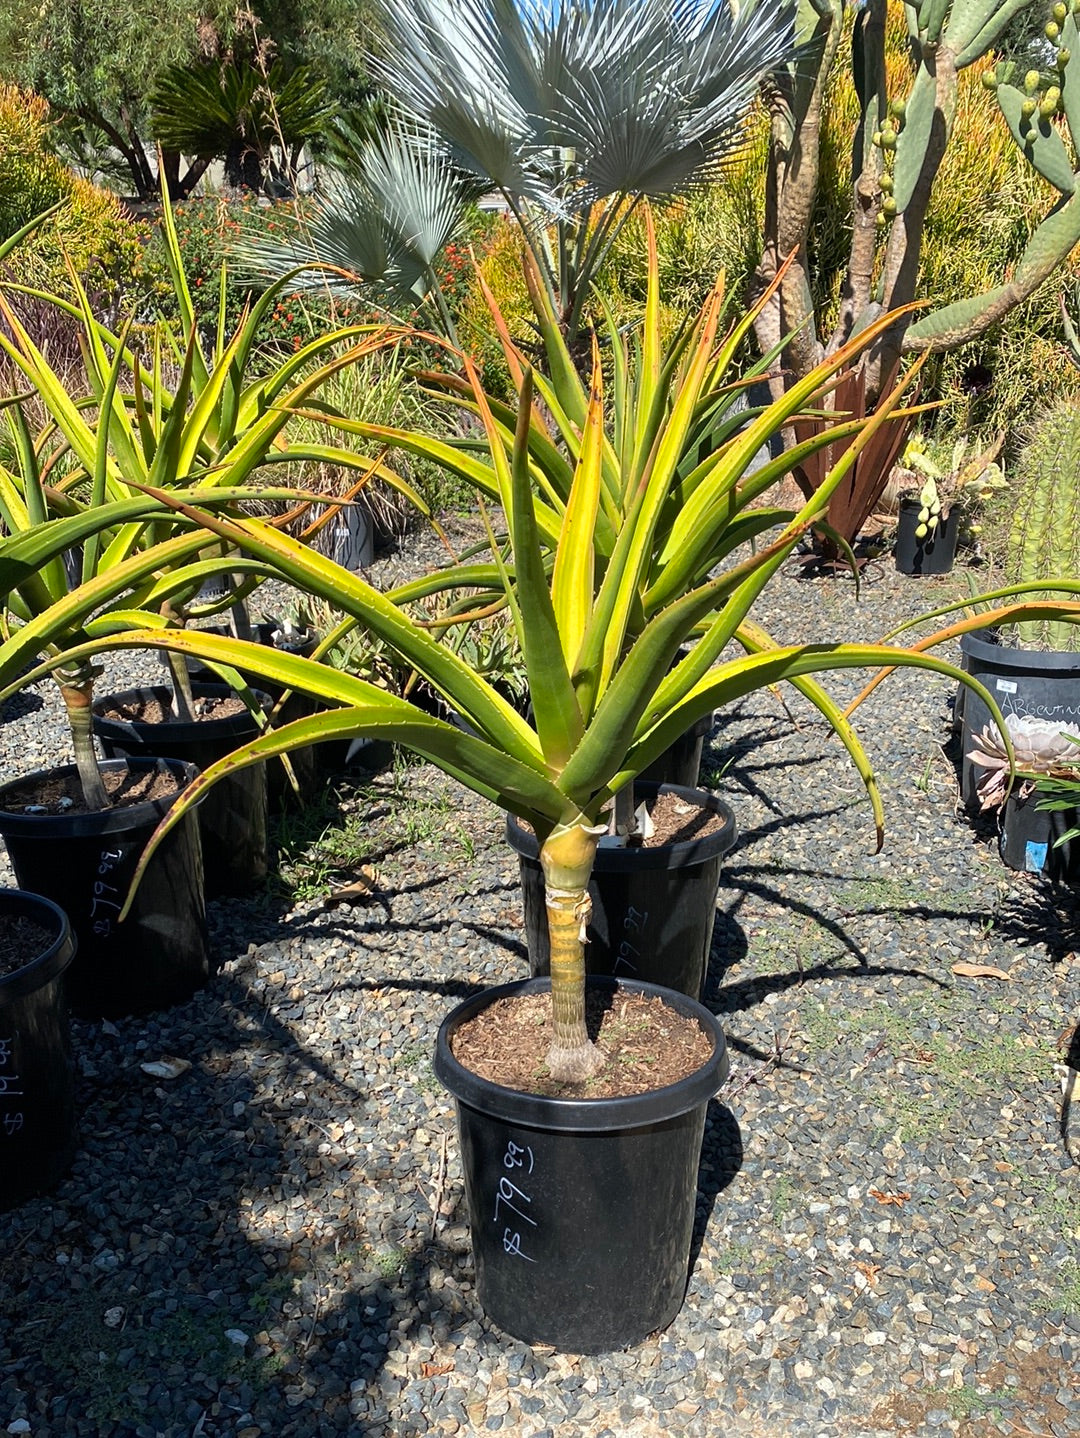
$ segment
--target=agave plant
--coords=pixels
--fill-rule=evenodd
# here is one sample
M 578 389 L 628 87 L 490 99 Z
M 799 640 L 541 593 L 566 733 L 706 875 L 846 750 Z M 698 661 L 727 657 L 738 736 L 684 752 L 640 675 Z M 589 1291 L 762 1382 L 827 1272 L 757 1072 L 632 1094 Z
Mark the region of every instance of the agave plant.
M 311 229 L 311 245 L 246 251 L 266 274 L 314 257 L 365 279 L 390 277 L 418 234 L 433 241 L 441 225 L 448 232 L 464 191 L 460 176 L 499 192 L 520 225 L 560 324 L 572 344 L 578 335 L 591 285 L 628 215 L 643 198 L 666 200 L 707 181 L 742 142 L 742 121 L 766 72 L 794 54 L 794 3 L 750 0 L 738 7 L 711 0 L 598 0 L 416 0 L 400 5 L 378 0 L 384 46 L 371 67 L 397 105 L 428 138 L 412 157 L 392 131 L 361 154 L 353 178 L 338 180 Z M 436 297 L 435 280 L 429 244 L 423 274 Z M 381 274 L 375 233 L 386 239 L 385 269 Z

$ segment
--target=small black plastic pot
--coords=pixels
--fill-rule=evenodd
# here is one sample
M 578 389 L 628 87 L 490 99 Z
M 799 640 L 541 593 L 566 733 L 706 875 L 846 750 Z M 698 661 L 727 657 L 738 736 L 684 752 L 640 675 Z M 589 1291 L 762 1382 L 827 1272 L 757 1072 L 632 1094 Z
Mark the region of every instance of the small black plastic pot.
M 702 754 L 704 742 L 711 732 L 714 717 L 711 712 L 697 721 L 651 765 L 641 773 L 640 778 L 636 783 L 668 784 L 689 788 L 696 788 L 699 780 Z
M 1075 883 L 1080 879 L 1080 840 L 1075 839 L 1059 845 L 1057 841 L 1078 824 L 1078 811 L 1074 809 L 1043 811 L 1037 807 L 1044 796 L 1035 790 L 1023 795 L 1017 786 L 1006 801 L 999 843 L 1001 857 L 1008 867 L 1024 872 L 1040 874 L 1053 881 Z
M 265 880 L 268 868 L 268 787 L 266 763 L 262 762 L 231 773 L 212 788 L 199 805 L 199 819 L 208 897 L 249 894 Z M 133 704 L 150 692 L 168 709 L 171 692 L 165 685 L 146 689 L 124 691 L 95 701 L 93 727 L 108 757 L 146 757 L 157 756 L 185 761 L 202 771 L 260 733 L 256 720 L 247 710 L 221 718 L 189 721 L 169 720 L 159 724 L 106 718 L 101 711 L 115 705 Z M 226 697 L 234 692 L 224 685 L 193 684 L 194 697 Z M 269 708 L 269 697 L 256 691 L 256 696 Z
M 922 505 L 917 498 L 900 501 L 895 549 L 895 561 L 898 572 L 913 576 L 942 575 L 950 572 L 954 562 L 963 507 L 954 504 L 932 530 L 922 539 L 916 537 Z
M 65 987 L 73 1012 L 84 1018 L 118 1017 L 166 1008 L 187 999 L 206 983 L 209 974 L 202 859 L 197 816 L 190 813 L 165 839 L 142 876 L 129 917 L 121 924 L 117 917 L 146 844 L 175 799 L 152 800 L 98 812 L 53 815 L 13 812 L 3 807 L 10 792 L 36 779 L 75 774 L 73 765 L 0 785 L 0 829 L 20 888 L 43 895 L 64 907 L 78 942 L 78 955 L 66 974 Z M 153 770 L 156 760 L 111 760 L 103 769 Z M 167 765 L 183 787 L 195 777 L 194 767 L 171 760 Z
M 76 943 L 65 912 L 41 895 L 5 888 L 0 891 L 0 926 L 5 928 L 20 917 L 33 921 L 48 935 L 45 945 L 21 967 L 0 976 L 0 1210 L 8 1209 L 35 1194 L 49 1190 L 68 1172 L 75 1152 L 77 1134 L 73 1064 L 63 976 L 75 953 Z
M 672 1009 L 695 1019 L 714 1042 L 711 1057 L 698 1071 L 676 1084 L 637 1096 L 611 1099 L 548 1098 L 501 1087 L 464 1068 L 452 1055 L 452 1040 L 457 1027 L 498 998 L 549 990 L 549 980 L 532 980 L 487 991 L 455 1008 L 439 1029 L 434 1072 L 457 1101 L 459 1135 L 480 1301 L 491 1322 L 518 1339 L 577 1353 L 601 1353 L 632 1347 L 676 1317 L 686 1292 L 699 1160 L 707 1105 L 727 1076 L 729 1064 L 723 1033 L 717 1019 L 697 1002 L 650 985 L 597 979 L 591 985 L 661 996 Z
M 703 838 L 648 848 L 599 845 L 589 890 L 592 906 L 585 949 L 587 973 L 632 979 L 665 987 L 697 999 L 701 996 L 709 955 L 722 862 L 738 836 L 734 814 L 721 800 L 703 791 L 680 786 L 635 783 L 635 798 L 651 799 L 661 792 L 672 793 L 723 816 L 724 828 Z M 538 977 L 550 972 L 550 953 L 543 877 L 536 838 L 510 815 L 507 821 L 507 838 L 519 856 L 526 936 L 531 974 Z
M 1063 730 L 1080 728 L 1080 652 L 1022 650 L 1001 644 L 997 631 L 991 629 L 962 635 L 960 642 L 963 668 L 987 687 L 1005 716 L 1032 717 L 1060 723 Z M 967 757 L 976 737 L 993 722 L 986 706 L 977 693 L 964 689 L 961 706 L 961 797 L 967 808 L 978 809 L 977 786 L 985 770 Z
M 318 787 L 319 779 L 315 747 L 308 746 L 291 752 L 288 757 L 296 783 L 296 790 L 290 782 L 281 759 L 274 759 L 267 767 L 269 812 L 278 813 L 304 799 Z M 274 726 L 278 728 L 315 714 L 321 707 L 318 700 L 304 693 L 292 690 L 279 711 L 277 707 L 285 691 L 261 676 L 254 676 L 239 670 L 246 680 L 271 700 L 275 710 Z M 255 642 L 283 653 L 309 658 L 318 646 L 318 636 L 308 630 L 293 643 L 275 642 L 276 627 L 267 621 L 258 621 L 252 627 L 252 637 Z M 215 672 L 196 660 L 188 658 L 188 667 L 194 685 L 214 685 L 220 682 Z M 217 628 L 208 632 L 227 634 L 227 629 Z

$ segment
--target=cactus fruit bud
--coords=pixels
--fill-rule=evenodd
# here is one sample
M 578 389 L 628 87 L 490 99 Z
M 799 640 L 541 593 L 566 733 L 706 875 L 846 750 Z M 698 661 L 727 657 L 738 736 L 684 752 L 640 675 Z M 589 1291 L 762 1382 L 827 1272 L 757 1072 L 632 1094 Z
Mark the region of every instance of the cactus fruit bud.
M 894 185 L 894 181 L 892 176 L 886 172 L 881 175 L 879 179 L 879 184 L 883 193 L 887 195 L 893 191 Z
M 1028 95 L 1032 95 L 1039 87 L 1040 79 L 1040 75 L 1038 71 L 1033 69 L 1028 71 L 1024 77 L 1023 88 Z
M 897 97 L 890 102 L 890 113 L 898 119 L 902 120 L 906 113 L 906 101 L 901 97 Z
M 1050 87 L 1044 96 L 1039 106 L 1039 112 L 1045 118 L 1049 119 L 1056 113 L 1061 93 L 1059 87 Z
M 882 144 L 882 130 L 876 130 L 872 136 L 872 144 L 876 147 L 880 147 Z
M 1065 69 L 1071 58 L 1071 52 L 1066 46 L 1059 49 L 1057 56 L 1057 65 L 1059 69 Z
M 887 195 L 882 204 L 882 214 L 890 218 L 894 216 L 897 212 L 897 203 L 895 199 L 892 195 Z
M 915 530 L 915 536 L 917 540 L 922 540 L 926 538 L 928 531 L 926 523 L 920 523 Z
M 1028 119 L 1032 117 L 1038 107 L 1038 102 L 1031 98 L 1023 100 L 1021 107 L 1021 114 L 1023 118 Z
M 999 83 L 996 74 L 992 71 L 983 71 L 981 78 L 982 86 L 989 91 L 996 91 Z
M 930 509 L 924 504 L 919 513 L 919 520 L 920 524 L 925 525 L 930 518 Z
M 1044 33 L 1047 39 L 1052 42 L 1056 42 L 1060 35 L 1060 26 L 1052 21 L 1046 24 L 1044 28 Z
M 883 149 L 888 150 L 895 149 L 897 140 L 897 134 L 894 128 L 886 127 L 881 132 L 881 145 Z
M 1067 16 L 1068 10 L 1066 5 L 1060 0 L 1053 7 L 1052 12 L 1052 19 L 1058 23 L 1063 23 Z

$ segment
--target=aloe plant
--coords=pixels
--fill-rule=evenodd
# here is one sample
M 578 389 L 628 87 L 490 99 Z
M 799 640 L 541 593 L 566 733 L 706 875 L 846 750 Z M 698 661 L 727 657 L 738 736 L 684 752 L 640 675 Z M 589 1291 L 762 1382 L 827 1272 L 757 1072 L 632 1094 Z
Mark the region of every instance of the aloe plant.
M 555 447 L 541 411 L 557 397 L 527 366 L 518 375 L 519 399 L 511 413 L 497 410 L 467 358 L 463 367 L 486 447 L 473 458 L 491 476 L 508 521 L 508 546 L 486 563 L 460 564 L 437 583 L 501 590 L 520 643 L 535 713 L 530 723 L 449 647 L 392 599 L 259 518 L 217 516 L 161 490 L 153 497 L 307 595 L 331 603 L 424 678 L 469 725 L 467 732 L 362 679 L 299 656 L 276 654 L 229 637 L 158 629 L 105 636 L 62 657 L 66 662 L 104 647 L 156 646 L 239 668 L 337 706 L 257 739 L 206 771 L 162 827 L 157 838 L 210 785 L 230 770 L 308 743 L 337 738 L 382 737 L 407 745 L 474 790 L 531 824 L 537 834 L 548 899 L 554 1036 L 547 1066 L 564 1081 L 586 1079 L 601 1063 L 585 1028 L 585 969 L 582 938 L 589 911 L 588 884 L 600 835 L 613 798 L 697 718 L 766 685 L 811 683 L 820 671 L 866 666 L 913 665 L 971 683 L 1000 723 L 1000 714 L 985 688 L 918 646 L 777 643 L 754 624 L 749 612 L 771 578 L 816 521 L 859 451 L 900 402 L 899 390 L 866 422 L 818 491 L 797 514 L 772 512 L 769 534 L 743 508 L 760 481 L 745 474 L 750 455 L 803 404 L 816 399 L 858 347 L 821 366 L 807 385 L 773 404 L 681 482 L 676 460 L 699 406 L 701 377 L 717 351 L 714 295 L 689 342 L 666 363 L 645 344 L 630 364 L 652 378 L 652 407 L 626 411 L 621 431 L 613 419 L 631 377 L 614 364 L 610 396 L 597 348 L 584 413 L 566 421 L 562 492 L 549 488 L 550 466 L 535 462 Z M 845 719 L 822 692 L 817 701 L 852 753 L 881 817 L 872 771 Z M 654 538 L 664 516 L 690 507 L 693 528 L 671 528 L 675 539 L 654 554 Z M 707 553 L 727 556 L 718 573 L 701 572 Z M 688 657 L 678 659 L 680 645 L 696 632 L 701 636 Z M 731 657 L 732 639 L 745 651 Z
M 5 402 L 14 463 L 0 466 L 0 515 L 9 534 L 30 531 L 53 516 L 93 512 L 139 496 L 143 486 L 234 495 L 271 465 L 312 460 L 360 470 L 362 481 L 377 473 L 424 512 L 421 499 L 386 466 L 326 443 L 287 444 L 283 434 L 297 407 L 309 399 L 329 376 L 387 341 L 373 326 L 354 326 L 329 333 L 261 373 L 253 375 L 257 326 L 277 291 L 269 290 L 229 337 L 225 332 L 223 282 L 217 332 L 209 346 L 199 334 L 168 201 L 163 218 L 173 284 L 188 339 L 183 346 L 160 327 L 154 330 L 148 364 L 131 342 L 131 323 L 117 335 L 96 318 L 85 290 L 73 274 L 76 303 L 32 290 L 79 319 L 89 392 L 84 399 L 73 398 L 0 290 L 0 348 L 33 389 L 49 418 L 44 428 L 34 434 L 16 395 Z M 178 582 L 176 569 L 155 571 L 128 562 L 153 546 L 162 564 L 179 563 L 163 542 L 178 532 L 175 514 L 157 507 L 154 519 L 91 527 L 77 557 L 81 589 L 114 575 L 138 575 L 141 583 L 123 603 L 127 611 L 158 609 L 164 622 L 183 621 L 186 607 L 205 579 L 223 568 L 222 549 L 203 535 L 193 549 L 187 540 L 178 548 L 184 582 Z M 42 620 L 50 635 L 41 652 L 54 652 L 78 643 L 78 631 L 53 625 L 72 586 L 64 563 L 57 559 L 13 585 L 5 601 L 10 623 L 38 634 L 32 620 Z M 94 666 L 83 662 L 56 671 L 71 727 L 77 764 L 87 803 L 96 808 L 106 804 L 90 733 Z M 186 668 L 173 668 L 179 696 L 187 682 Z M 279 485 L 276 497 L 297 498 L 295 491 Z

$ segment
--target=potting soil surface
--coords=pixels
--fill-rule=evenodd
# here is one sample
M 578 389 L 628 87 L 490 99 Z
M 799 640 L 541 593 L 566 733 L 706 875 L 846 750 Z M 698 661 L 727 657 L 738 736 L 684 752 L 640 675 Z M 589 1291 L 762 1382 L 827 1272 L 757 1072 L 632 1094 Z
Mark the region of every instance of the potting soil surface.
M 435 1030 L 456 1000 L 526 972 L 516 859 L 505 846 L 501 814 L 422 764 L 339 784 L 333 833 L 363 811 L 375 879 L 330 906 L 324 895 L 357 875 L 310 866 L 302 900 L 276 881 L 260 896 L 210 905 L 216 976 L 189 1004 L 144 1018 L 74 1025 L 82 1135 L 73 1173 L 55 1192 L 0 1217 L 0 1429 L 36 1435 L 265 1438 L 496 1433 L 584 1438 L 654 1435 L 868 1438 L 897 1434 L 1074 1435 L 1080 1431 L 1080 1176 L 1062 1137 L 1062 1078 L 1080 1062 L 1076 897 L 1001 866 L 991 826 L 958 813 L 947 678 L 905 671 L 893 675 L 854 716 L 881 782 L 889 828 L 880 854 L 860 779 L 815 709 L 794 693 L 752 695 L 716 715 L 702 779 L 736 809 L 741 836 L 724 869 L 705 1000 L 727 1029 L 733 1073 L 707 1115 L 688 1294 L 676 1322 L 632 1351 L 591 1358 L 531 1348 L 494 1330 L 477 1306 L 452 1105 L 431 1074 Z M 966 579 L 905 580 L 881 562 L 856 593 L 849 579 L 780 577 L 754 615 L 781 640 L 877 638 L 905 618 L 966 590 Z M 67 757 L 59 704 L 42 684 L 8 705 L 0 729 L 7 775 Z M 382 566 L 386 584 L 440 557 L 428 540 Z M 129 656 L 111 665 L 104 685 L 153 677 Z M 844 671 L 826 681 L 836 698 L 853 697 L 861 676 Z

